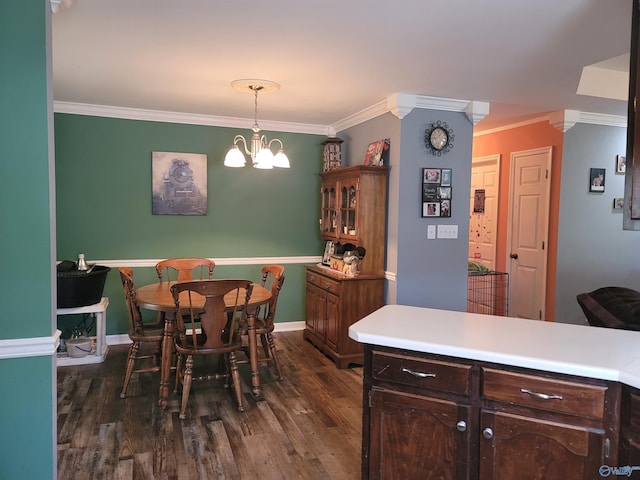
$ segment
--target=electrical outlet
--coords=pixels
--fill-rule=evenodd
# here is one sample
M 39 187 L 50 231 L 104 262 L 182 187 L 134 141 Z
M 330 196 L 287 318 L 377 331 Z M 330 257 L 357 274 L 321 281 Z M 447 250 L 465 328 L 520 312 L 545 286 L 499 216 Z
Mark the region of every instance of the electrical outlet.
M 436 239 L 436 225 L 428 225 L 427 232 L 427 239 Z
M 450 239 L 458 239 L 458 225 L 437 225 L 437 238 Z

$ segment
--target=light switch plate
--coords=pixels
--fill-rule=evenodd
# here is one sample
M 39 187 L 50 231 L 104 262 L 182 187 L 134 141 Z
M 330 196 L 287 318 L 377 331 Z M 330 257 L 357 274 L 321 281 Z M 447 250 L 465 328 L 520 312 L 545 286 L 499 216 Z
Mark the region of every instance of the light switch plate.
M 458 225 L 437 225 L 437 238 L 448 239 L 458 239 Z
M 428 225 L 427 232 L 427 239 L 436 239 L 436 225 Z

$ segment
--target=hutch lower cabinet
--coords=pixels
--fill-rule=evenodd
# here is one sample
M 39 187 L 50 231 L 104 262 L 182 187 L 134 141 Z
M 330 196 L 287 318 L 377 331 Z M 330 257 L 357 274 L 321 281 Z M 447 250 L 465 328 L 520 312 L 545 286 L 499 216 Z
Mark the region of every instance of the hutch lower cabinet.
M 383 300 L 384 276 L 360 275 L 350 278 L 326 268 L 310 266 L 307 269 L 306 296 L 306 322 L 303 337 L 314 345 L 333 360 L 338 368 L 346 368 L 352 363 L 363 364 L 362 345 L 348 337 L 348 329 L 350 325 L 382 306 Z
M 621 391 L 620 383 L 540 371 L 385 347 L 366 345 L 364 370 L 363 479 L 439 479 L 570 480 L 599 479 L 601 466 L 617 466 Z M 637 426 L 625 441 L 632 460 L 638 461 Z M 628 402 L 637 402 L 637 397 L 629 393 Z

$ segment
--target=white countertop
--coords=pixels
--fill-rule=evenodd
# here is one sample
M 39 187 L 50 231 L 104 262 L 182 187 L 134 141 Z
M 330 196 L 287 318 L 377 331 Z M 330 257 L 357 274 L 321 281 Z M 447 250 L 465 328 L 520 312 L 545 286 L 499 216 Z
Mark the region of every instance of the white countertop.
M 349 336 L 356 341 L 363 343 L 497 363 L 540 370 L 622 382 L 633 387 L 640 388 L 640 332 L 514 318 L 398 305 L 387 305 L 349 326 Z

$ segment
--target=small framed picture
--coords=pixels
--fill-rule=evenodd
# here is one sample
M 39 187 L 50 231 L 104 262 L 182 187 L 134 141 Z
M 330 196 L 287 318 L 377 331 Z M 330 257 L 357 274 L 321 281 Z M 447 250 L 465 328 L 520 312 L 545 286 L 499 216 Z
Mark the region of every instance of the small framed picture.
M 606 169 L 602 168 L 590 168 L 590 177 L 589 192 L 593 192 L 602 193 L 605 191 L 605 179 Z
M 624 206 L 624 198 L 614 198 L 613 203 L 613 209 L 616 210 L 622 210 Z
M 451 186 L 451 169 L 442 169 L 441 172 L 441 185 L 444 186 Z
M 625 173 L 626 171 L 626 156 L 624 155 L 617 155 L 616 158 L 616 173 Z
M 440 215 L 440 203 L 438 202 L 423 202 L 423 212 L 422 216 L 425 217 L 439 217 Z
M 334 243 L 331 241 L 326 241 L 325 246 L 324 253 L 322 259 L 322 265 L 329 266 L 331 261 L 331 257 L 334 253 L 335 247 Z

